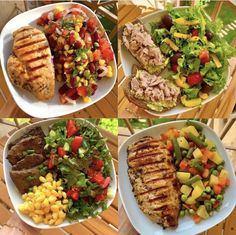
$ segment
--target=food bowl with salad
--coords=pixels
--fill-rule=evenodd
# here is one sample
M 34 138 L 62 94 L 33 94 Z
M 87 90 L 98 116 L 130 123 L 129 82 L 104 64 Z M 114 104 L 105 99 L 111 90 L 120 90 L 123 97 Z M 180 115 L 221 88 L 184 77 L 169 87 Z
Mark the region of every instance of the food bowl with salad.
M 99 131 L 94 125 L 87 121 L 82 119 L 54 119 L 39 122 L 23 128 L 14 133 L 6 143 L 3 156 L 4 174 L 9 195 L 15 210 L 22 220 L 33 227 L 42 228 L 62 227 L 88 219 L 96 216 L 109 207 L 115 197 L 116 189 L 116 176 L 112 157 L 104 139 Z
M 218 96 L 227 86 L 230 82 L 228 59 L 235 56 L 236 52 L 235 48 L 231 47 L 221 35 L 222 23 L 219 19 L 212 21 L 206 13 L 201 5 L 196 6 L 171 8 L 146 15 L 137 21 L 128 23 L 123 27 L 121 34 L 122 45 L 121 48 L 121 58 L 125 74 L 128 79 L 126 79 L 124 90 L 127 97 L 130 101 L 154 115 L 163 116 L 172 115 L 184 112 L 209 102 Z M 138 72 L 132 74 L 132 68 L 134 64 L 140 67 Z M 175 89 L 180 91 L 173 92 L 173 85 Z M 162 67 L 161 71 L 153 68 L 158 68 Z M 139 75 L 146 72 L 145 76 Z M 143 49 L 138 50 L 139 46 Z M 176 93 L 178 97 L 176 100 Z
M 188 120 L 178 120 L 153 126 L 133 135 L 123 143 L 119 150 L 119 190 L 124 207 L 131 222 L 137 231 L 141 234 L 154 234 L 158 233 L 167 234 L 197 234 L 203 232 L 221 222 L 231 213 L 235 206 L 235 201 L 234 196 L 236 188 L 236 181 L 233 168 L 221 141 L 212 129 L 206 125 L 200 122 Z M 164 192 L 164 187 L 168 187 L 173 191 L 169 195 Z M 165 155 L 167 160 L 157 161 L 160 157 L 164 158 Z M 145 152 L 145 148 L 150 148 L 149 154 Z M 163 206 L 163 214 L 158 213 Z M 159 190 L 163 191 L 163 195 L 158 194 Z M 138 151 L 135 159 L 134 151 Z M 142 181 L 145 185 L 142 189 Z M 177 199 L 173 200 L 175 194 Z M 142 168 L 138 167 L 140 163 Z M 163 157 L 160 153 L 164 153 Z M 174 212 L 171 208 L 175 208 Z M 172 220 L 168 220 L 171 216 Z

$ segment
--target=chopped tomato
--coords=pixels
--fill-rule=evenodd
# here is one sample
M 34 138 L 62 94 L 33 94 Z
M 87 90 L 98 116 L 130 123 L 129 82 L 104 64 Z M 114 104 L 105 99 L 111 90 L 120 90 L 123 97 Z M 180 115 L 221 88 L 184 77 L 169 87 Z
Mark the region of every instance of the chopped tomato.
M 162 140 L 166 140 L 170 139 L 169 140 L 175 137 L 175 138 L 179 137 L 179 133 L 177 129 L 173 128 L 170 128 L 170 129 L 165 132 L 166 133 L 161 134 L 161 135 Z
M 171 66 L 171 70 L 176 73 L 178 72 L 178 64 L 172 64 Z
M 214 193 L 218 195 L 219 194 L 221 193 L 222 189 L 222 187 L 220 185 L 216 184 L 217 185 L 213 185 L 213 189 Z
M 96 49 L 93 53 L 93 58 L 96 62 L 97 61 L 101 58 L 101 51 L 98 49 Z
M 169 140 L 167 140 L 167 142 L 166 146 L 167 150 L 170 150 L 168 151 L 173 152 L 174 148 L 172 142 Z
M 75 202 L 76 201 L 79 199 L 80 193 L 80 189 L 78 188 L 73 188 L 67 191 L 67 196 L 68 198 L 72 198 Z
M 94 17 L 90 17 L 88 21 L 87 22 L 87 30 L 90 32 L 94 32 L 96 28 L 97 22 L 96 18 Z
M 94 169 L 90 168 L 88 168 L 86 173 L 87 173 L 88 176 L 92 178 L 96 173 L 96 171 Z
M 78 129 L 76 126 L 75 122 L 72 120 L 68 120 L 67 125 L 67 137 L 70 137 L 77 133 Z
M 48 17 L 48 13 L 45 13 L 47 14 L 43 14 L 37 21 L 37 24 L 42 26 L 46 24 L 46 22 L 47 24 L 49 20 Z
M 228 178 L 224 176 L 220 176 L 219 179 L 219 180 L 218 184 L 223 188 L 227 186 L 228 186 L 228 182 L 229 182 Z
M 195 222 L 197 224 L 201 222 L 201 217 L 196 214 L 193 216 L 194 223 Z
M 180 169 L 182 170 L 186 170 L 188 167 L 188 162 L 186 160 L 182 160 L 179 165 Z
M 93 161 L 92 165 L 93 169 L 94 169 L 98 171 L 100 171 L 102 169 L 103 165 L 104 165 L 103 160 L 99 159 L 93 159 Z
M 199 33 L 197 29 L 193 29 L 191 32 L 192 36 L 198 36 Z
M 201 64 L 205 64 L 210 61 L 210 57 L 209 52 L 207 49 L 203 49 L 203 51 L 202 49 L 199 55 L 199 57 Z
M 57 25 L 55 24 L 50 24 L 49 26 L 45 28 L 45 34 L 52 34 L 56 31 Z
M 214 210 L 215 209 L 219 207 L 221 203 L 219 202 L 221 201 L 216 201 L 213 205 Z
M 192 174 L 193 175 L 197 175 L 198 174 L 198 170 L 194 167 L 190 167 L 188 170 L 188 172 Z
M 203 179 L 204 178 L 207 178 L 209 175 L 209 169 L 205 168 L 202 174 Z
M 84 40 L 85 42 L 86 48 L 91 48 L 92 46 L 92 41 L 91 34 L 89 32 L 85 32 Z
M 66 153 L 63 147 L 58 147 L 57 151 L 59 156 L 62 157 L 63 157 Z
M 58 20 L 62 18 L 63 18 L 64 14 L 64 11 L 60 11 L 56 10 L 54 13 L 54 20 Z
M 77 87 L 77 94 L 80 96 L 85 97 L 87 94 L 87 90 L 86 86 L 79 86 L 81 87 Z
M 75 137 L 72 142 L 71 146 L 72 150 L 72 152 L 77 153 L 80 146 L 81 146 L 83 139 L 83 137 L 81 136 L 75 136 Z
M 201 150 L 201 151 L 205 157 L 206 156 L 208 159 L 212 159 L 214 157 L 214 153 L 206 148 L 202 149 Z
M 207 155 L 205 155 L 203 154 L 201 158 L 201 160 L 204 165 L 207 164 L 208 160 L 208 159 Z
M 192 86 L 195 85 L 200 84 L 202 82 L 203 78 L 199 72 L 194 72 L 196 73 L 189 74 L 187 78 L 187 83 Z
M 73 5 L 72 10 L 71 8 L 72 12 L 71 14 L 74 15 L 78 15 L 81 13 L 75 9 L 81 9 L 81 6 L 79 5 Z
M 96 84 L 92 84 L 91 87 L 92 92 L 91 90 L 92 95 L 93 95 L 97 89 L 97 85 Z
M 109 43 L 105 38 L 101 38 L 99 41 L 99 44 L 103 59 L 105 59 L 107 63 L 108 63 L 113 60 L 113 53 L 111 49 L 111 47 Z
M 102 185 L 104 182 L 104 178 L 101 172 L 97 172 L 92 176 L 91 181 L 91 182 L 98 183 L 96 184 Z
M 103 189 L 108 187 L 111 181 L 111 178 L 110 177 L 106 177 L 102 185 L 102 187 Z
M 95 200 L 96 202 L 103 201 L 107 198 L 107 189 L 108 188 L 104 189 L 102 193 L 97 195 L 96 194 Z

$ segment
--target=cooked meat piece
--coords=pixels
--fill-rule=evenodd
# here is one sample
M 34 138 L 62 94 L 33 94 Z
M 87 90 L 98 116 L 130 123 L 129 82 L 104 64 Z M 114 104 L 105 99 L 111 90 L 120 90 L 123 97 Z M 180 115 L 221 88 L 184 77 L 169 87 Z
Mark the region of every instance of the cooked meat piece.
M 9 57 L 7 66 L 10 79 L 14 85 L 25 89 L 33 93 L 37 99 L 42 100 L 47 100 L 51 99 L 54 95 L 55 85 L 55 80 L 54 67 L 51 58 L 51 53 L 48 42 L 44 33 L 37 29 L 30 26 L 26 26 L 19 29 L 13 33 L 13 54 Z
M 26 170 L 17 171 L 11 170 L 10 173 L 11 178 L 14 183 L 18 189 L 21 194 L 27 193 L 29 188 L 34 186 L 36 185 L 37 187 L 40 183 L 39 179 L 40 173 L 38 167 L 34 167 Z
M 16 170 L 29 169 L 38 165 L 39 165 L 44 162 L 45 158 L 42 154 L 33 154 L 25 156 L 22 160 L 18 161 L 14 166 L 13 164 L 12 170 Z
M 7 157 L 9 161 L 12 165 L 16 164 L 16 163 L 25 157 L 24 152 L 25 151 L 30 149 L 34 150 L 34 153 L 41 154 L 45 153 L 44 152 L 44 147 L 45 143 L 44 140 L 37 136 L 30 136 L 23 139 L 22 139 L 8 151 L 8 157 Z
M 174 165 L 172 162 L 172 157 L 170 153 L 165 147 L 164 143 L 150 136 L 146 136 L 128 147 L 128 167 L 129 165 L 128 173 L 133 189 L 134 194 L 141 210 L 154 222 L 160 224 L 165 228 L 178 226 L 178 218 L 180 207 L 180 201 L 179 184 L 176 177 L 176 170 Z
M 44 139 L 45 135 L 41 128 L 42 127 L 34 127 L 22 136 L 14 141 L 8 145 L 8 149 L 11 149 L 11 147 L 18 143 L 20 140 L 30 136 L 37 136 L 41 138 L 42 139 Z

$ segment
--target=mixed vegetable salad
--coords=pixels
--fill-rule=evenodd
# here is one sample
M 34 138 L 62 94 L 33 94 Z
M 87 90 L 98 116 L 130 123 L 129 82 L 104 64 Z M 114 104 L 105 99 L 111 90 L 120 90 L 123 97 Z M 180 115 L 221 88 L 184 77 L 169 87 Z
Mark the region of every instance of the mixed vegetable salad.
M 58 121 L 51 126 L 48 134 L 45 138 L 46 143 L 45 148 L 48 158 L 46 162 L 39 166 L 41 175 L 39 179 L 42 183 L 38 186 L 31 188 L 28 193 L 21 195 L 25 202 L 19 207 L 21 212 L 28 215 L 33 219 L 35 223 L 44 223 L 52 225 L 57 225 L 63 222 L 65 218 L 71 221 L 95 216 L 107 208 L 108 199 L 113 197 L 113 193 L 110 186 L 111 180 L 111 156 L 106 146 L 105 139 L 103 139 L 97 129 L 93 128 L 87 123 L 81 120 L 65 120 Z
M 181 193 L 181 200 L 182 208 L 180 212 L 180 217 L 184 217 L 186 215 L 191 215 L 195 223 L 199 223 L 202 219 L 206 219 L 213 215 L 217 211 L 218 211 L 222 203 L 224 197 L 224 193 L 226 189 L 230 184 L 228 171 L 224 167 L 224 161 L 218 152 L 215 144 L 204 135 L 202 126 L 199 125 L 195 122 L 188 121 L 186 126 L 179 130 L 173 128 L 162 134 L 161 133 L 161 138 L 166 144 L 167 149 L 172 153 L 175 161 L 175 165 L 177 169 L 177 177 L 181 185 L 180 189 Z
M 110 44 L 105 37 L 104 32 L 99 26 L 96 17 L 89 17 L 80 5 L 73 4 L 70 9 L 65 9 L 61 6 L 56 7 L 54 10 L 44 14 L 38 19 L 37 24 L 44 27 L 44 32 L 49 42 L 53 57 L 53 61 L 55 66 L 56 79 L 65 83 L 59 90 L 60 100 L 62 104 L 67 103 L 75 104 L 77 98 L 82 97 L 85 102 L 89 102 L 91 97 L 96 91 L 98 81 L 104 78 L 111 78 L 113 75 L 113 70 L 110 62 L 115 58 Z
M 202 101 L 208 98 L 210 92 L 218 93 L 225 87 L 228 70 L 228 59 L 231 57 L 236 55 L 236 49 L 232 47 L 219 35 L 223 25 L 220 20 L 212 21 L 208 18 L 201 5 L 198 5 L 187 8 L 177 9 L 168 8 L 168 14 L 163 16 L 161 22 L 151 22 L 151 31 L 152 37 L 155 42 L 160 48 L 162 52 L 166 57 L 168 61 L 168 69 L 173 72 L 167 77 L 173 80 L 181 89 L 181 103 L 187 107 L 193 107 L 201 104 Z

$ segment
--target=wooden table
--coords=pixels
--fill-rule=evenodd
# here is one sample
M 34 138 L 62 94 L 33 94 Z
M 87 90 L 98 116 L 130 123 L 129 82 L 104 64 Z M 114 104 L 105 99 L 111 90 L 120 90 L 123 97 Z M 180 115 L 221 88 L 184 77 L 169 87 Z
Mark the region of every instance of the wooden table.
M 71 234 L 76 235 L 74 234 L 87 235 L 114 235 L 118 234 L 118 197 L 116 193 L 116 196 L 110 207 L 102 213 L 97 218 L 93 218 L 85 221 L 81 223 L 79 223 L 65 227 L 61 229 L 37 230 L 39 234 L 47 235 L 54 234 L 60 235 L 67 234 Z M 3 172 L 3 167 L 2 163 L 3 157 L 3 149 L 5 144 L 7 140 L 17 129 L 17 128 L 12 131 L 0 139 L 0 200 L 0 225 L 2 225 L 8 221 L 14 211 L 13 206 L 10 200 L 5 183 Z M 117 172 L 118 168 L 117 143 L 117 137 L 103 129 L 99 128 L 103 136 L 107 139 L 107 143 L 112 155 L 114 164 Z
M 229 217 L 220 223 L 208 230 L 198 235 L 228 235 L 235 234 L 236 226 L 236 207 L 232 213 L 231 213 Z M 125 235 L 138 235 L 138 233 L 134 228 L 130 222 L 124 209 L 123 205 L 120 202 L 119 207 L 119 230 L 120 234 Z M 131 134 L 128 128 L 120 127 L 119 128 L 118 142 L 119 146 L 131 135 Z M 134 131 L 137 132 L 137 130 Z
M 230 73 L 232 77 L 231 83 L 229 85 L 228 89 L 208 104 L 198 107 L 191 111 L 190 111 L 177 115 L 170 116 L 173 118 L 209 118 L 225 118 L 230 116 L 233 110 L 235 104 L 236 96 L 236 58 L 231 59 L 230 66 Z M 122 87 L 122 82 L 124 81 L 125 77 L 120 58 L 120 51 L 118 54 L 119 58 L 118 59 L 118 116 L 122 118 L 142 117 L 147 118 L 151 118 L 156 117 L 145 112 L 144 110 L 129 102 L 125 96 Z M 133 21 L 139 17 L 141 17 L 154 11 L 154 9 L 146 8 L 142 6 L 130 5 L 121 5 L 120 3 L 119 7 L 118 28 L 122 27 L 125 23 Z M 122 42 L 119 39 L 119 49 Z

